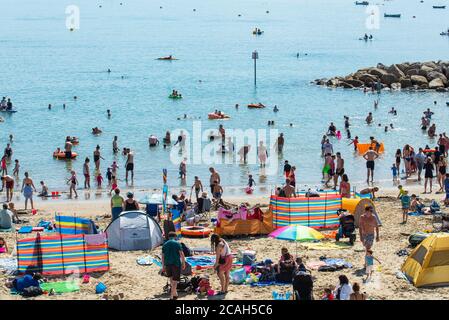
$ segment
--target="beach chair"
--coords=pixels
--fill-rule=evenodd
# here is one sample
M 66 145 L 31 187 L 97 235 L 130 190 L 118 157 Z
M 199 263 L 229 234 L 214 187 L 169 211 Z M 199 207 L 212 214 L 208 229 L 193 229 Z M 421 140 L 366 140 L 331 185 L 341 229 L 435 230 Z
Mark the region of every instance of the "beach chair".
M 209 221 L 211 217 L 210 212 L 212 207 L 212 203 L 210 199 L 208 198 L 202 198 L 199 200 L 202 200 L 197 203 L 196 213 L 200 216 L 200 220 L 205 220 Z

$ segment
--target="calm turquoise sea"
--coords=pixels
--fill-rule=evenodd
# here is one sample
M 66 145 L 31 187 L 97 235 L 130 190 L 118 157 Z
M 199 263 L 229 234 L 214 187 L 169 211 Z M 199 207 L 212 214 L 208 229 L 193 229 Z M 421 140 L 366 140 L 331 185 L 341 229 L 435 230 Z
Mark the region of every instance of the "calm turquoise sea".
M 364 6 L 355 6 L 351 0 L 278 0 L 274 1 L 232 0 L 199 1 L 195 0 L 150 1 L 146 0 L 1 0 L 0 5 L 2 16 L 0 30 L 0 95 L 11 96 L 19 112 L 5 116 L 5 122 L 0 124 L 0 146 L 7 144 L 9 133 L 14 135 L 14 156 L 36 181 L 45 180 L 51 188 L 64 189 L 71 167 L 81 174 L 83 161 L 99 143 L 103 151 L 102 173 L 116 159 L 121 167 L 119 178 L 123 178 L 124 157 L 112 155 L 112 137 L 118 135 L 120 148 L 126 146 L 135 150 L 136 188 L 161 187 L 161 170 L 165 167 L 169 172 L 169 185 L 179 187 L 178 166 L 169 161 L 170 149 L 148 149 L 148 135 L 155 134 L 162 138 L 166 130 L 184 129 L 191 132 L 193 120 L 176 120 L 184 114 L 201 119 L 203 130 L 217 128 L 218 122 L 207 120 L 207 113 L 218 108 L 232 117 L 224 123 L 226 129 L 267 129 L 267 120 L 275 120 L 275 127 L 287 138 L 283 157 L 297 166 L 298 185 L 319 185 L 321 177 L 320 139 L 332 120 L 342 129 L 344 115 L 351 115 L 351 132 L 365 142 L 371 134 L 384 142 L 387 151 L 377 163 L 376 178 L 378 183 L 389 184 L 395 149 L 409 143 L 415 147 L 435 143 L 419 130 L 422 111 L 429 106 L 434 109 L 438 132 L 449 129 L 448 94 L 391 92 L 382 93 L 380 107 L 373 111 L 373 101 L 378 96 L 356 91 L 332 90 L 309 84 L 316 78 L 344 75 L 363 67 L 407 61 L 449 60 L 449 39 L 438 34 L 449 26 L 449 10 L 431 9 L 438 1 L 401 0 L 378 2 L 381 16 L 378 30 L 367 30 L 364 23 L 368 17 Z M 258 165 L 216 165 L 225 186 L 240 186 L 246 183 L 248 172 L 268 188 L 282 181 L 281 174 L 271 175 L 260 181 Z M 343 139 L 334 141 L 335 150 L 342 152 L 351 181 L 357 184 L 365 179 L 365 163 Z M 81 156 L 70 163 L 54 160 L 51 154 L 56 147 L 62 147 L 65 135 L 77 135 L 82 143 L 74 149 Z M 71 32 L 65 27 L 67 5 L 77 5 L 80 10 L 80 29 Z M 207 183 L 208 178 L 207 165 L 188 165 L 188 186 L 197 174 Z M 257 89 L 253 83 L 252 50 L 259 51 Z M 260 110 L 248 110 L 246 104 L 261 101 L 271 107 Z M 166 97 L 175 87 L 185 98 L 174 102 Z M 365 126 L 364 119 L 369 111 L 374 112 L 375 126 Z M 169 62 L 154 59 L 171 53 L 180 60 Z M 383 12 L 403 14 L 400 19 L 384 19 Z M 357 40 L 366 32 L 374 35 L 374 41 L 366 42 Z M 90 129 L 97 126 L 104 130 L 101 136 L 93 136 Z M 394 123 L 395 130 L 384 134 L 383 125 Z M 256 26 L 265 31 L 262 36 L 254 36 L 251 31 Z M 396 118 L 387 113 L 392 106 L 399 110 Z M 274 115 L 271 109 L 276 104 L 281 111 Z M 112 119 L 106 117 L 106 109 L 111 109 Z M 238 111 L 234 107 L 236 102 L 241 105 Z M 51 102 L 53 110 L 46 109 Z

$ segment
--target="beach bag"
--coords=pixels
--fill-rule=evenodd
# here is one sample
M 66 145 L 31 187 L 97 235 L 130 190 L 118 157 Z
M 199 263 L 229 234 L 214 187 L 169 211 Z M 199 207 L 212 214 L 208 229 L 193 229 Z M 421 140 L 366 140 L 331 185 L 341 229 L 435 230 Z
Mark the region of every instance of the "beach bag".
M 256 260 L 255 255 L 254 255 L 250 253 L 244 253 L 242 257 L 242 262 L 243 266 L 250 266 L 254 264 Z
M 239 268 L 241 269 L 237 269 L 231 272 L 230 276 L 232 284 L 241 284 L 245 281 L 246 277 L 246 270 L 243 268 Z
M 408 240 L 410 244 L 412 247 L 416 247 L 418 245 L 425 239 L 429 236 L 431 235 L 427 233 L 417 232 L 417 233 L 410 235 Z
M 191 257 L 193 254 L 190 248 L 186 247 L 188 246 L 182 242 L 179 244 L 181 244 L 182 250 L 184 254 L 185 257 Z
M 201 280 L 201 277 L 199 276 L 196 276 L 192 277 L 190 281 L 192 289 L 194 290 L 192 291 L 196 291 L 199 287 L 199 284 Z
M 43 292 L 41 288 L 39 287 L 32 286 L 30 287 L 24 288 L 22 293 L 21 293 L 23 297 L 35 297 L 43 294 Z
M 434 200 L 433 199 L 430 205 L 430 209 L 432 213 L 436 213 L 436 212 L 440 211 L 440 205 Z

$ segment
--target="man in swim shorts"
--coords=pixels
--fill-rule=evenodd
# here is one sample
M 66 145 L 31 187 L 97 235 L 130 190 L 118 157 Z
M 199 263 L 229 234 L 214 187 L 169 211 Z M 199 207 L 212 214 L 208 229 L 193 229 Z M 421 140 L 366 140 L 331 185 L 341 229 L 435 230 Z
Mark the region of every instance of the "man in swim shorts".
M 334 178 L 334 189 L 338 188 L 337 187 L 339 177 L 342 177 L 345 171 L 344 168 L 344 160 L 341 156 L 341 154 L 342 153 L 338 152 L 336 154 L 336 168 Z
M 217 181 L 219 185 L 221 181 L 220 176 L 216 170 L 212 167 L 210 167 L 209 170 L 211 174 L 210 177 L 210 184 L 211 192 L 213 195 L 214 191 L 214 182 Z
M 71 159 L 72 157 L 72 149 L 73 143 L 72 145 L 71 139 L 68 135 L 66 138 L 64 149 L 65 151 L 65 155 L 66 159 Z
M 1 177 L 2 184 L 2 188 L 0 191 L 0 192 L 4 190 L 5 186 L 6 188 L 6 202 L 8 202 L 12 201 L 13 192 L 14 186 L 14 178 L 8 175 L 6 175 Z
M 128 147 L 127 150 L 127 159 L 125 167 L 126 167 L 126 181 L 128 181 L 128 172 L 131 171 L 131 180 L 133 180 L 134 176 L 134 154 Z
M 371 250 L 375 238 L 378 243 L 379 239 L 379 226 L 376 218 L 373 214 L 374 210 L 372 206 L 367 206 L 365 209 L 365 213 L 360 216 L 359 222 L 359 226 L 360 238 L 362 243 L 366 250 Z
M 373 175 L 375 164 L 375 158 L 376 160 L 379 156 L 378 153 L 375 152 L 371 146 L 370 146 L 368 151 L 363 155 L 363 157 L 366 161 L 367 173 L 367 183 L 369 183 L 370 179 L 370 175 L 371 177 L 371 182 L 373 182 Z

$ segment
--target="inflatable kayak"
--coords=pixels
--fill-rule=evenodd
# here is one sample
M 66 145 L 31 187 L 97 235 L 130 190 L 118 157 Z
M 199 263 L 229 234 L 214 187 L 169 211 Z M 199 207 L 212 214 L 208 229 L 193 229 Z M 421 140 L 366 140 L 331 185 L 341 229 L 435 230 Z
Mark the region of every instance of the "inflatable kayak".
M 369 5 L 369 2 L 367 1 L 360 1 L 362 2 L 357 1 L 356 0 L 355 5 Z
M 181 228 L 181 235 L 185 237 L 198 238 L 207 238 L 211 232 L 211 229 L 200 226 L 186 226 Z
M 66 155 L 65 152 L 60 152 L 58 153 L 54 152 L 53 155 L 56 159 L 64 160 L 66 159 Z M 77 153 L 76 152 L 72 152 L 72 156 L 71 159 L 75 159 L 77 157 Z
M 259 103 L 260 104 L 249 104 L 247 105 L 249 109 L 250 108 L 265 108 L 265 107 L 264 105 Z
M 166 57 L 162 57 L 160 58 L 155 59 L 157 60 L 161 60 L 168 61 L 177 60 L 179 59 Z
M 444 6 L 433 6 L 434 9 L 444 9 L 447 7 L 443 5 Z
M 18 111 L 14 109 L 10 109 L 12 110 L 0 110 L 2 112 L 11 113 L 15 113 Z
M 260 35 L 264 33 L 264 31 L 260 31 L 260 32 L 253 31 L 253 34 L 256 35 Z
M 208 115 L 208 119 L 213 120 L 219 120 L 226 119 L 230 119 L 230 116 L 223 114 L 209 113 Z
M 440 35 L 443 36 L 449 36 L 449 33 L 447 32 L 441 32 Z
M 395 18 L 400 18 L 401 16 L 401 14 L 386 14 L 385 12 L 384 17 Z
M 182 96 L 178 95 L 179 96 L 175 96 L 171 94 L 169 96 L 170 99 L 182 99 Z

